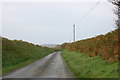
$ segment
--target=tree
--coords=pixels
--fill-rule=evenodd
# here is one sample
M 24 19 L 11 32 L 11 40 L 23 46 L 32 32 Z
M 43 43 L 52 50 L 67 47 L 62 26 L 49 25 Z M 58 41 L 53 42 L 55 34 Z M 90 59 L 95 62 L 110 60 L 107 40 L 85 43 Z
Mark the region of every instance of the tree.
M 107 0 L 110 2 L 115 5 L 116 5 L 116 7 L 115 11 L 114 11 L 117 16 L 118 16 L 118 20 L 116 22 L 117 28 L 120 29 L 120 0 Z

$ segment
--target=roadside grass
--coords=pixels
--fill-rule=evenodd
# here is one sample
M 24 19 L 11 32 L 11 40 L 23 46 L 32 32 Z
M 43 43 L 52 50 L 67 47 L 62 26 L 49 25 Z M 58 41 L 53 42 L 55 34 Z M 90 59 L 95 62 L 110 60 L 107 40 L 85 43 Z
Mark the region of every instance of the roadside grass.
M 92 57 L 97 56 L 101 56 L 106 60 L 113 62 L 118 62 L 119 56 L 119 48 L 118 41 L 119 43 L 118 38 L 118 29 L 115 30 L 110 32 L 104 35 L 101 35 L 94 37 L 82 40 L 71 43 L 66 46 L 65 45 L 65 49 L 69 50 L 70 51 L 76 51 L 80 52 L 85 53 L 90 56 Z
M 87 55 L 83 53 L 71 51 L 64 50 L 62 53 L 62 55 L 66 62 L 68 66 L 77 78 L 118 78 L 118 62 L 111 63 L 111 62 L 104 60 L 103 60 L 101 56 L 91 57 L 90 57 Z
M 37 60 L 42 58 L 51 53 L 57 51 L 56 49 L 45 47 L 39 46 L 41 45 L 36 45 L 31 43 L 25 42 L 27 41 L 17 40 L 9 40 L 5 38 L 2 38 L 2 74 L 5 74 L 9 72 L 24 66 L 29 64 Z

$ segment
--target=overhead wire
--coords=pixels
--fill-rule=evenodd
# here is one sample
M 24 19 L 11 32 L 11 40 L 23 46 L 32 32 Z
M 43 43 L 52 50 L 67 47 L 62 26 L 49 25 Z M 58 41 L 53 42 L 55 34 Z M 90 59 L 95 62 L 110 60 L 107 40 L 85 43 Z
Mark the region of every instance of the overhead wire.
M 88 14 L 99 4 L 102 0 L 99 0 L 94 6 L 89 9 L 87 13 L 82 16 L 74 25 L 76 25 L 82 21 L 84 19 L 85 19 Z M 80 28 L 78 27 L 77 27 L 78 29 Z
M 90 8 L 88 12 L 79 19 L 75 24 L 75 25 L 79 23 L 84 19 L 85 19 L 86 16 L 98 5 L 101 1 L 102 0 L 99 0 L 94 6 Z

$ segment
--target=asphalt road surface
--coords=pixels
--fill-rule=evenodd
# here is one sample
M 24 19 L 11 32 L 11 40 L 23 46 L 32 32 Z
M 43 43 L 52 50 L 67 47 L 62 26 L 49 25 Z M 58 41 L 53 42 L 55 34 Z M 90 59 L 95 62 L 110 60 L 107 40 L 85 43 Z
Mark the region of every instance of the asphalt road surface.
M 73 74 L 71 72 L 66 65 L 66 64 L 63 59 L 62 60 L 61 53 L 59 52 L 55 52 L 51 54 L 31 64 L 26 66 L 14 71 L 9 73 L 9 74 L 3 76 L 3 78 L 74 78 Z

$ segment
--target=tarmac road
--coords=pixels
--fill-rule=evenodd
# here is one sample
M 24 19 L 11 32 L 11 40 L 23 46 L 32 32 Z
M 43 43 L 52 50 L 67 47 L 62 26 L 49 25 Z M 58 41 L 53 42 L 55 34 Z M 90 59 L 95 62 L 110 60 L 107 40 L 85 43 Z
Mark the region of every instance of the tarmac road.
M 73 74 L 71 72 L 66 65 L 66 64 L 63 59 L 62 60 L 61 53 L 59 52 L 55 52 L 51 54 L 31 64 L 26 66 L 14 71 L 9 73 L 9 74 L 3 76 L 3 78 L 74 78 Z

